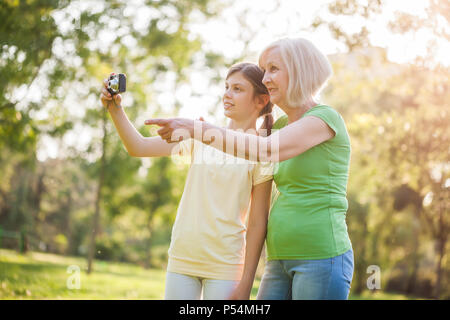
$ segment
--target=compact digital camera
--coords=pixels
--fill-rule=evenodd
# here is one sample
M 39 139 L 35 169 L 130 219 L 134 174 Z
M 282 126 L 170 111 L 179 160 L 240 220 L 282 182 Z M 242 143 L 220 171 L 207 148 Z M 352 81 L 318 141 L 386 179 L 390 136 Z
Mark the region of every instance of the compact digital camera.
M 117 74 L 113 73 L 109 76 L 107 89 L 110 94 L 113 95 L 127 91 L 126 90 L 126 75 L 121 73 Z

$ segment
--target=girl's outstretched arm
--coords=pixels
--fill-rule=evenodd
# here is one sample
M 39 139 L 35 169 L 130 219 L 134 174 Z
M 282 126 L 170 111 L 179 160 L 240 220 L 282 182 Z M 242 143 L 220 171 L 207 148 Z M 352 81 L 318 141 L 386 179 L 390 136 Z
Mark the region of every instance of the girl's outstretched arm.
M 168 143 L 158 136 L 152 137 L 143 137 L 132 124 L 121 106 L 121 95 L 119 94 L 113 96 L 106 90 L 107 84 L 107 80 L 105 80 L 101 95 L 101 100 L 104 107 L 107 108 L 119 135 L 121 140 L 129 154 L 134 157 L 150 157 L 171 156 L 172 150 L 178 143 Z

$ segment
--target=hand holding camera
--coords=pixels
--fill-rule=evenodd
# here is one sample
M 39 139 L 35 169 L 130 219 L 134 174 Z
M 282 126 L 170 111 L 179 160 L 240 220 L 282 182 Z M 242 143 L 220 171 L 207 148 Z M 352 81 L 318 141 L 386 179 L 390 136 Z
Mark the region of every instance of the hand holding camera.
M 103 106 L 109 109 L 110 105 L 114 105 L 117 107 L 121 107 L 121 97 L 120 93 L 126 91 L 126 78 L 125 74 L 121 74 L 111 73 L 109 77 L 104 80 L 104 86 L 102 89 L 101 96 L 100 96 Z

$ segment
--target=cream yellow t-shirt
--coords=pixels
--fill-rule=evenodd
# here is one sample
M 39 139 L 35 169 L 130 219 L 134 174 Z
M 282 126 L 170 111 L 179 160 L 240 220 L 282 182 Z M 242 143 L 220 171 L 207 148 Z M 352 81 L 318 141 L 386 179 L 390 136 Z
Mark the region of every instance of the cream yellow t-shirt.
M 273 179 L 273 165 L 269 163 L 258 163 L 234 157 L 193 139 L 189 139 L 179 143 L 177 148 L 180 155 L 189 157 L 191 163 L 182 197 L 179 205 L 175 222 L 173 226 L 169 254 L 168 271 L 178 273 L 212 279 L 231 280 L 240 280 L 242 276 L 245 254 L 246 221 L 251 197 L 252 186 Z

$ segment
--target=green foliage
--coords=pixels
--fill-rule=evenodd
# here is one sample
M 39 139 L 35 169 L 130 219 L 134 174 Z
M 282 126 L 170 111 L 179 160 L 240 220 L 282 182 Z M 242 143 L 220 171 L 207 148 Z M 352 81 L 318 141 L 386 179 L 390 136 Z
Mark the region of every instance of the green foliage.
M 0 188 L 0 224 L 12 230 L 26 228 L 30 234 L 32 247 L 61 253 L 86 254 L 87 237 L 91 232 L 91 218 L 94 202 L 100 202 L 101 222 L 109 226 L 118 217 L 135 208 L 148 218 L 144 224 L 127 229 L 132 235 L 138 228 L 145 228 L 155 216 L 157 225 L 173 221 L 177 201 L 181 194 L 180 188 L 171 189 L 172 173 L 164 169 L 171 166 L 168 159 L 161 159 L 161 167 L 155 167 L 160 176 L 150 177 L 164 182 L 152 181 L 147 185 L 138 173 L 142 166 L 141 161 L 128 155 L 98 100 L 99 89 L 102 79 L 115 69 L 130 75 L 127 95 L 133 95 L 132 105 L 126 110 L 132 121 L 143 111 L 143 106 L 153 101 L 154 83 L 167 73 L 175 73 L 177 82 L 184 79 L 183 73 L 192 61 L 192 56 L 199 51 L 201 42 L 197 39 L 190 39 L 187 27 L 192 11 L 209 16 L 214 15 L 214 10 L 210 5 L 211 1 L 150 1 L 142 6 L 124 1 L 99 1 L 96 8 L 77 1 L 37 1 L 7 1 L 0 4 L 0 55 L 2 59 L 0 66 L 0 146 L 2 150 L 0 157 L 0 172 L 5 182 Z M 47 160 L 42 163 L 36 161 L 38 144 L 45 137 L 50 137 L 62 145 L 69 134 L 80 134 L 80 127 L 95 131 L 85 151 L 73 146 L 59 153 L 66 157 L 58 161 Z M 148 26 L 140 29 L 135 24 L 135 16 L 138 10 L 151 8 L 152 14 Z M 100 234 L 99 242 L 105 249 L 113 247 L 115 242 L 104 242 L 105 236 L 113 233 L 108 226 Z M 152 193 L 165 183 L 167 190 L 161 190 L 156 198 L 139 196 L 140 192 Z M 102 180 L 100 198 L 94 198 L 101 171 L 105 173 Z M 111 42 L 98 46 L 105 32 L 114 36 Z M 29 97 L 29 91 L 40 91 L 40 98 Z M 140 260 L 129 256 L 120 259 Z M 74 113 L 75 108 L 83 112 Z M 136 243 L 146 243 L 141 239 Z M 118 254 L 124 250 L 122 245 Z M 66 236 L 66 243 L 61 236 Z
M 361 51 L 364 55 L 354 60 L 351 55 L 333 56 L 336 74 L 325 94 L 324 99 L 339 109 L 345 118 L 352 141 L 352 158 L 349 185 L 349 209 L 347 219 L 350 234 L 357 259 L 356 264 L 355 282 L 356 292 L 361 292 L 365 289 L 366 269 L 369 265 L 377 265 L 386 270 L 383 280 L 389 290 L 412 293 L 429 297 L 436 296 L 433 287 L 440 285 L 448 296 L 448 282 L 444 279 L 445 269 L 447 236 L 450 230 L 450 222 L 445 212 L 449 211 L 448 203 L 450 174 L 448 167 L 450 135 L 447 129 L 449 111 L 446 102 L 450 97 L 450 91 L 444 80 L 449 70 L 442 67 L 430 69 L 414 65 L 398 65 L 387 62 L 379 49 Z M 429 252 L 434 243 L 436 249 Z M 360 72 L 369 66 L 366 72 Z M 367 58 L 372 62 L 367 65 Z

